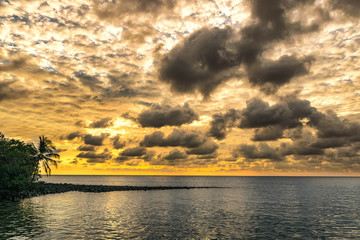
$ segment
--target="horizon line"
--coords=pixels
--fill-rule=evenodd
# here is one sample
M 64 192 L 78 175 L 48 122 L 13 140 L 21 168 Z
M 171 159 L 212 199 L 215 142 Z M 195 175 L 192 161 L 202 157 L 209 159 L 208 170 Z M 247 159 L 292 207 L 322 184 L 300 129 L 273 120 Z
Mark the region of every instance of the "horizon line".
M 43 175 L 41 177 L 62 176 L 138 176 L 143 177 L 141 176 L 150 177 L 152 176 L 157 177 L 307 177 L 328 178 L 360 178 L 360 175 L 180 175 L 164 174 L 150 175 L 138 174 L 118 174 L 120 175 L 114 174 L 53 174 L 49 176 Z

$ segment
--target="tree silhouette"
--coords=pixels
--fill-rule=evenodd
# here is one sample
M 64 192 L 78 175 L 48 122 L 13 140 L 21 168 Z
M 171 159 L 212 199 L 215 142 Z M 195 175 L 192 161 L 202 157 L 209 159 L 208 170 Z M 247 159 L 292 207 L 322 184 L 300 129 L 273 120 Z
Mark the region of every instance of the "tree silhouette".
M 56 153 L 56 148 L 52 141 L 42 135 L 43 136 L 39 136 L 39 143 L 37 148 L 34 144 L 34 148 L 36 149 L 37 153 L 35 156 L 38 161 L 42 161 L 42 164 L 44 169 L 47 176 L 51 175 L 51 171 L 50 164 L 55 165 L 53 166 L 57 167 L 57 163 L 55 159 L 59 159 L 60 155 Z

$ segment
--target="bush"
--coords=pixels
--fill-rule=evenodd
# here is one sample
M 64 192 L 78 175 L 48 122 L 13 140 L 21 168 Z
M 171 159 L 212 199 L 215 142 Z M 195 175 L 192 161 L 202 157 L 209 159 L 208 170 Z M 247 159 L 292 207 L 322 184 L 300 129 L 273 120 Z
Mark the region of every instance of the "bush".
M 0 198 L 8 198 L 14 196 L 19 193 L 29 191 L 36 187 L 36 183 L 40 176 L 39 162 L 42 160 L 39 154 L 39 150 L 32 144 L 25 143 L 21 141 L 13 139 L 9 139 L 5 138 L 1 132 L 0 134 Z

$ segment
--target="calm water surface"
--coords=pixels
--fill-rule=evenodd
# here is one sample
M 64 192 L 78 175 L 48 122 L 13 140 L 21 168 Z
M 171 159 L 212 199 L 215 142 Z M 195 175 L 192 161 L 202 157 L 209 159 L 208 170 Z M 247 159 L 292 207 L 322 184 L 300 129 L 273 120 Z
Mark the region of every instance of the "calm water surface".
M 200 189 L 178 190 L 113 192 L 105 193 L 88 193 L 72 192 L 35 197 L 12 203 L 0 203 L 0 239 L 114 239 L 118 238 L 153 239 L 304 239 L 360 239 L 360 178 L 316 178 L 306 177 L 302 178 L 284 177 L 200 177 L 90 176 L 53 176 L 49 178 L 42 178 L 47 182 L 62 182 L 84 184 L 157 186 L 223 186 L 229 188 L 217 189 Z

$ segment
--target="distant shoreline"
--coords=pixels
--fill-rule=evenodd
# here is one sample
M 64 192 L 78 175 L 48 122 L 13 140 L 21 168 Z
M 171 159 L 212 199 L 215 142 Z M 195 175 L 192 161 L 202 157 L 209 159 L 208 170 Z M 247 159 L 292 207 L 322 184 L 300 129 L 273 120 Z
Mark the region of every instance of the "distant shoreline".
M 161 190 L 165 190 L 188 189 L 201 189 L 220 188 L 224 187 L 191 186 L 190 187 L 186 186 L 121 186 L 99 185 L 89 185 L 79 184 L 57 183 L 44 183 L 36 188 L 28 191 L 23 192 L 19 192 L 16 196 L 10 196 L 2 200 L 15 201 L 27 198 L 33 197 L 50 194 L 63 193 L 72 191 L 83 192 L 91 192 L 96 193 L 116 191 L 138 191 Z

